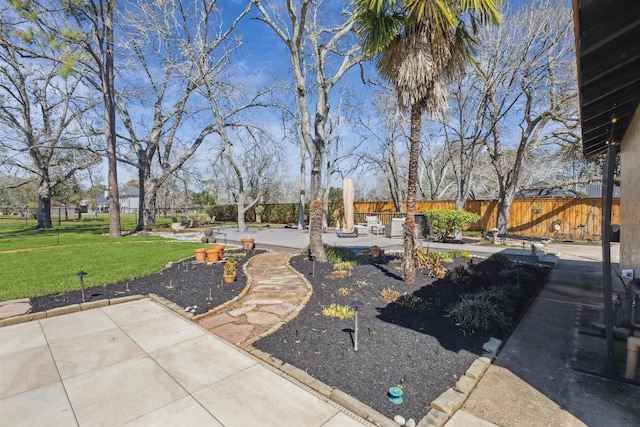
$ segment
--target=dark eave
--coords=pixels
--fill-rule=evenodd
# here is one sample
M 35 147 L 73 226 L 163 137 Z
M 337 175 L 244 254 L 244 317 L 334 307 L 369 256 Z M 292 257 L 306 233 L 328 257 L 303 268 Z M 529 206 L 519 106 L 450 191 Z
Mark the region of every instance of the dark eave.
M 583 144 L 583 153 L 588 158 L 592 158 L 604 152 L 609 141 L 620 143 L 640 102 L 640 0 L 573 0 L 579 87 Z M 618 120 L 612 125 L 612 116 Z

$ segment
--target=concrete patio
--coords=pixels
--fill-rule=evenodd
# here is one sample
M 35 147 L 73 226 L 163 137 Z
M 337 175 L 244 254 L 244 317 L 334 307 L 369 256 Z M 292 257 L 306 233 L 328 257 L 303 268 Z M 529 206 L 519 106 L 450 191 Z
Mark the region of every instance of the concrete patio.
M 0 425 L 7 426 L 137 426 L 161 425 L 220 426 L 360 426 L 369 424 L 334 403 L 260 362 L 243 351 L 164 307 L 147 299 L 133 301 L 0 328 Z

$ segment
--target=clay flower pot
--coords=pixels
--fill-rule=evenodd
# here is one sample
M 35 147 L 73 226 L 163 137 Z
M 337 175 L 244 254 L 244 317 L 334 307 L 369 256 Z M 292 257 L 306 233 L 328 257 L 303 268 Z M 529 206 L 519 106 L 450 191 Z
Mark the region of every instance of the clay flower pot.
M 370 252 L 373 257 L 379 257 L 380 255 L 380 248 L 376 246 L 372 246 L 370 249 Z
M 200 249 L 194 249 L 195 259 L 196 262 L 204 262 L 206 258 L 207 254 L 206 253 L 207 249 L 202 248 Z
M 221 245 L 220 244 L 216 245 L 210 246 L 210 249 L 217 249 L 219 252 L 219 258 L 222 259 L 224 254 L 224 249 L 225 249 L 224 245 Z
M 210 262 L 218 262 L 220 258 L 220 251 L 218 247 L 214 247 L 206 250 L 207 260 Z
M 244 250 L 251 250 L 254 248 L 254 244 L 255 240 L 254 238 L 242 238 L 241 241 L 242 246 Z
M 223 279 L 225 283 L 233 283 L 236 279 L 236 275 L 223 275 Z

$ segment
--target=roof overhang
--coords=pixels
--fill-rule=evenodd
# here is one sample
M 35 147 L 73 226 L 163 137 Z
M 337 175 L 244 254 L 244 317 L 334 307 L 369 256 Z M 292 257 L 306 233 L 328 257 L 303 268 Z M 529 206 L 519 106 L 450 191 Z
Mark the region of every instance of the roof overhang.
M 573 0 L 578 78 L 584 155 L 591 159 L 605 152 L 608 144 L 621 142 L 627 130 L 640 101 L 640 0 Z

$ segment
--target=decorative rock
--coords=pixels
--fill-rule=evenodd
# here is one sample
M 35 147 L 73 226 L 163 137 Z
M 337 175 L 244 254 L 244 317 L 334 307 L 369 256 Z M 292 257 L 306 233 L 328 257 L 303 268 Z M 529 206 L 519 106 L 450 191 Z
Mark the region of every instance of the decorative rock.
M 394 422 L 395 422 L 401 426 L 404 426 L 405 424 L 405 419 L 403 416 L 399 415 L 395 415 L 394 418 Z
M 412 418 L 410 418 L 406 421 L 405 426 L 406 427 L 416 427 L 416 423 L 414 419 Z

